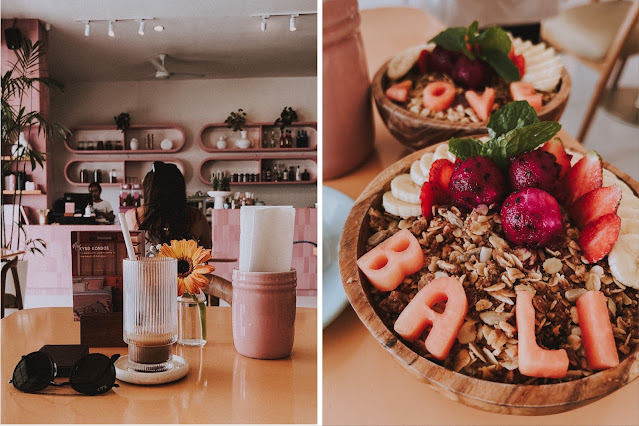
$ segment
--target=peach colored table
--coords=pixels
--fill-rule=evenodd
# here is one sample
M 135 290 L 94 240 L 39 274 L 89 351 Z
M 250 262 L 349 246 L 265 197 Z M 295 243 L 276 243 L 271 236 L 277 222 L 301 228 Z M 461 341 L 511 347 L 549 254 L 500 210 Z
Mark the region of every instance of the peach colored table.
M 297 308 L 295 339 L 291 357 L 281 360 L 268 361 L 245 358 L 237 353 L 233 345 L 230 308 L 210 307 L 207 311 L 208 343 L 202 348 L 189 348 L 176 345 L 173 351 L 187 360 L 190 368 L 186 377 L 178 382 L 154 386 L 140 386 L 117 381 L 121 386 L 103 395 L 90 397 L 77 394 L 72 389 L 65 389 L 72 396 L 27 394 L 18 391 L 8 382 L 21 356 L 38 349 L 45 344 L 77 344 L 80 340 L 80 323 L 72 321 L 72 308 L 40 308 L 21 310 L 1 320 L 2 365 L 0 378 L 2 399 L 0 416 L 3 423 L 317 423 L 317 309 Z M 127 348 L 91 348 L 90 352 L 126 355 Z
M 541 417 L 521 417 L 489 413 L 470 408 L 446 398 L 416 379 L 395 361 L 392 357 L 371 335 L 350 306 L 323 331 L 323 424 L 427 424 L 450 425 L 535 425 L 543 424 L 582 425 L 632 424 L 639 425 L 639 379 L 609 396 L 580 409 L 556 415 Z M 365 10 L 361 12 L 362 20 L 361 28 L 371 77 L 383 62 L 402 49 L 426 41 L 443 29 L 443 25 L 422 11 L 398 8 Z M 345 176 L 324 182 L 324 184 L 339 190 L 356 199 L 368 183 L 385 168 L 410 152 L 391 136 L 375 109 L 375 152 L 363 166 Z M 582 145 L 563 131 L 559 135 L 570 148 L 583 151 Z

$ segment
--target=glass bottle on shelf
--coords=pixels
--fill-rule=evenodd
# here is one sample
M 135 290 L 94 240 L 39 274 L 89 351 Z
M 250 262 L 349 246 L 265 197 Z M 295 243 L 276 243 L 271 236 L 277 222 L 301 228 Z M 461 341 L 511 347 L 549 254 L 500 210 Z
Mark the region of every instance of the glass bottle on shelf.
M 80 172 L 80 182 L 83 183 L 88 183 L 89 179 L 89 174 L 88 170 L 84 169 L 81 169 Z
M 289 173 L 288 169 L 285 167 L 284 166 L 282 173 L 282 180 L 286 182 L 287 180 L 288 182 Z
M 109 174 L 109 182 L 112 183 L 117 183 L 117 174 L 115 169 L 111 169 L 110 173 Z
M 272 178 L 272 172 L 270 168 L 266 168 L 266 172 L 264 181 L 269 182 L 271 182 Z
M 294 166 L 291 165 L 289 168 L 288 173 L 288 180 L 291 181 L 295 181 L 295 170 Z
M 298 165 L 295 172 L 295 181 L 301 181 L 301 175 L 300 166 Z
M 281 148 L 285 148 L 286 146 L 286 141 L 285 132 L 282 130 L 280 133 L 279 143 L 279 147 Z
M 273 131 L 272 129 L 271 134 L 269 141 L 269 148 L 276 148 L 277 146 L 277 141 L 274 129 Z
M 262 148 L 268 148 L 269 146 L 268 133 L 266 130 L 263 132 L 262 141 Z
M 102 172 L 100 169 L 96 169 L 93 173 L 93 182 L 100 183 L 102 182 Z
M 288 148 L 292 148 L 293 143 L 292 140 L 292 131 L 289 129 L 287 129 L 286 138 L 286 147 Z

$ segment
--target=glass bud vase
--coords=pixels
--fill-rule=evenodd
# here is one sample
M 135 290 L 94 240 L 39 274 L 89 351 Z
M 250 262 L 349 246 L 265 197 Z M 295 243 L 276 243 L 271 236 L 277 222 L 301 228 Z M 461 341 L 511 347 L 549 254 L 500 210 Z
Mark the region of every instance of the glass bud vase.
M 177 343 L 186 346 L 204 346 L 206 343 L 206 316 L 205 295 L 201 292 L 198 294 L 193 294 L 186 292 L 181 296 L 178 296 L 178 334 Z

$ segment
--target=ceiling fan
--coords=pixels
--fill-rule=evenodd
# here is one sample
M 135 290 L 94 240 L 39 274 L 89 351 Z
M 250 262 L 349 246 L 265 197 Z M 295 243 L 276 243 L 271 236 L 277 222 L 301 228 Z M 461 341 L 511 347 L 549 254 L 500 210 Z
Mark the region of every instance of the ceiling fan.
M 156 79 L 165 80 L 171 78 L 177 77 L 192 78 L 202 78 L 206 75 L 197 73 L 175 72 L 170 72 L 166 67 L 165 62 L 168 55 L 164 53 L 160 53 L 157 58 L 153 58 L 148 61 L 155 67 L 156 71 L 154 75 Z

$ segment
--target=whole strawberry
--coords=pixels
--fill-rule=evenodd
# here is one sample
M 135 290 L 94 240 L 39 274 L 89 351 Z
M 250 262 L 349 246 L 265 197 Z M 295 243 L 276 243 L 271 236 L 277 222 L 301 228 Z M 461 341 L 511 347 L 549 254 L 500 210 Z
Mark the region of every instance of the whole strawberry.
M 468 89 L 477 89 L 485 86 L 490 78 L 492 70 L 485 62 L 477 59 L 472 60 L 465 55 L 460 55 L 451 71 L 451 76 L 456 83 Z
M 547 192 L 553 193 L 560 175 L 562 168 L 556 161 L 555 156 L 547 151 L 539 149 L 524 153 L 512 159 L 509 169 L 508 176 L 510 185 L 513 190 L 521 190 L 525 188 L 538 188 Z
M 492 159 L 480 156 L 475 156 L 457 163 L 449 182 L 449 188 L 454 204 L 460 206 L 472 209 L 481 204 L 490 205 L 498 202 L 502 200 L 506 192 L 505 178 L 497 165 Z
M 451 51 L 444 48 L 438 45 L 433 50 L 430 56 L 430 64 L 434 70 L 443 74 L 451 75 L 454 66 L 461 53 L 456 51 Z
M 510 194 L 503 203 L 500 214 L 502 225 L 506 238 L 513 243 L 534 248 L 539 247 L 545 247 L 558 240 L 565 232 L 561 211 L 557 200 L 547 192 L 536 188 L 527 188 Z

